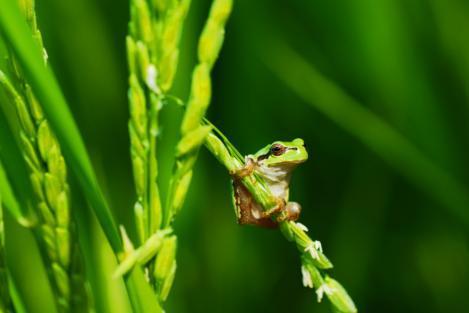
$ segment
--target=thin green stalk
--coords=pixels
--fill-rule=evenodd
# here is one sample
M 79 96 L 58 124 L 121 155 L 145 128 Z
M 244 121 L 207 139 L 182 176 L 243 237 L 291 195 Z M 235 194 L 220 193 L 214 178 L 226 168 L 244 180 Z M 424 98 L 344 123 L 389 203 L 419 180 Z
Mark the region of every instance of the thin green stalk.
M 323 272 L 326 270 L 332 268 L 332 264 L 323 253 L 321 245 L 319 241 L 313 241 L 307 234 L 308 229 L 303 224 L 290 221 L 285 221 L 280 223 L 280 229 L 287 240 L 295 243 L 300 253 L 301 261 L 302 264 L 301 269 L 304 287 L 315 288 L 318 302 L 321 301 L 324 295 L 330 300 L 334 308 L 340 312 L 356 312 L 357 310 L 352 300 L 343 287 L 336 281 Z M 231 174 L 237 169 L 241 168 L 244 164 L 240 154 L 236 149 L 220 131 L 216 129 L 215 133 L 213 132 L 208 135 L 205 141 L 205 146 Z M 262 205 L 265 210 L 269 210 L 275 201 L 268 188 L 256 175 L 251 175 L 242 179 L 242 182 L 250 192 L 258 203 Z

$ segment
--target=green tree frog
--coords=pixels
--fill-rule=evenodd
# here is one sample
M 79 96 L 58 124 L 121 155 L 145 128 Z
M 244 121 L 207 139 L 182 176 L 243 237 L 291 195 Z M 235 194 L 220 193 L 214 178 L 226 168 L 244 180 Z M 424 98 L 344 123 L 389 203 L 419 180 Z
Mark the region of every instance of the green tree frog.
M 233 200 L 238 223 L 244 225 L 246 224 L 264 227 L 277 227 L 279 222 L 286 220 L 298 220 L 301 210 L 301 206 L 295 202 L 288 202 L 289 194 L 289 184 L 292 171 L 300 164 L 307 160 L 308 154 L 306 150 L 302 139 L 297 138 L 290 142 L 277 141 L 271 144 L 266 146 L 253 155 L 249 155 L 245 157 L 245 165 L 241 168 L 232 173 L 233 183 Z M 257 203 L 252 195 L 242 183 L 242 178 L 252 174 L 255 173 L 262 177 L 277 201 L 277 206 L 269 211 L 265 211 L 260 204 Z

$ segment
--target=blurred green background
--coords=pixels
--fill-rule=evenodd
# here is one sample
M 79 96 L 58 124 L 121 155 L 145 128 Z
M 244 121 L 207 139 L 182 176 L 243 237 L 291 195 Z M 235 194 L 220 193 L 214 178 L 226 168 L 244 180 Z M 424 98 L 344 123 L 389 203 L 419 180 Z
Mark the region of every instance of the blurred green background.
M 224 49 L 213 73 L 214 93 L 208 116 L 245 155 L 273 141 L 303 137 L 312 157 L 293 176 L 291 198 L 303 205 L 301 222 L 308 226 L 312 237 L 321 240 L 326 253 L 335 265 L 332 275 L 346 287 L 361 312 L 467 312 L 469 283 L 468 214 L 469 146 L 469 3 L 464 0 L 333 0 L 250 1 L 237 0 L 228 26 Z M 195 170 L 195 177 L 184 209 L 177 218 L 175 228 L 179 237 L 178 272 L 167 310 L 173 312 L 330 312 L 329 305 L 317 305 L 314 292 L 301 286 L 300 263 L 294 247 L 283 239 L 280 232 L 237 226 L 231 205 L 228 174 L 204 149 Z M 124 41 L 129 17 L 127 0 L 43 0 L 37 2 L 38 19 L 52 66 L 65 93 L 93 159 L 95 167 L 119 223 L 132 228 L 133 183 L 129 157 L 127 86 L 127 73 Z M 404 148 L 349 111 L 335 110 L 336 118 L 317 108 L 344 102 L 326 89 L 307 87 L 307 83 L 325 79 L 307 77 L 289 53 L 291 49 L 356 101 L 344 105 L 365 108 L 404 137 Z M 181 61 L 173 94 L 186 99 L 193 65 L 196 58 L 196 42 L 209 8 L 209 0 L 193 0 L 183 36 Z M 371 134 L 379 143 L 378 148 L 359 136 Z M 125 308 L 115 293 L 114 311 Z M 403 151 L 408 144 L 417 149 L 417 155 Z M 291 86 L 305 86 L 307 96 Z M 98 236 L 90 225 L 90 237 Z

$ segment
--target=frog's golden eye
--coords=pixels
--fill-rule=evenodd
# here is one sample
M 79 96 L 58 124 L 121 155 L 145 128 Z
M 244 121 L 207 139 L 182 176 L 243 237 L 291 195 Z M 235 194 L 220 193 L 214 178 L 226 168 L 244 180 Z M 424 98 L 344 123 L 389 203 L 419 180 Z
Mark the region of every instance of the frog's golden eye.
M 279 156 L 283 154 L 284 153 L 286 149 L 283 145 L 279 144 L 274 144 L 271 146 L 270 153 L 273 154 L 275 156 Z

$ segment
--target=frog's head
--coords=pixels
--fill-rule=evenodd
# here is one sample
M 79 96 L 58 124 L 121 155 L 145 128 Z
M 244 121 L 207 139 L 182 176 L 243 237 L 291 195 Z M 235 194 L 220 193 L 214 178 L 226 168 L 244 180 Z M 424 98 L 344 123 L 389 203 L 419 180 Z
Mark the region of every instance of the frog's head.
M 308 154 L 305 148 L 303 139 L 297 138 L 290 142 L 281 141 L 277 141 L 265 147 L 256 153 L 257 161 L 262 162 L 262 164 L 271 167 L 293 167 L 297 165 L 306 161 L 308 157 Z

